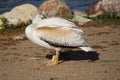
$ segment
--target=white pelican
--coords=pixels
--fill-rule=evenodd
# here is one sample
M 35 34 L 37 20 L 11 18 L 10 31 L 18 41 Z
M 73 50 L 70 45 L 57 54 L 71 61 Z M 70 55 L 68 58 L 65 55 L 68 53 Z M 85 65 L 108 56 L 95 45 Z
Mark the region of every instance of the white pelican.
M 70 48 L 80 48 L 85 51 L 88 52 L 88 51 L 92 51 L 92 48 L 87 44 L 85 39 L 83 35 L 83 31 L 77 26 L 73 23 L 67 20 L 60 18 L 56 17 L 48 18 L 43 17 L 45 16 L 40 15 L 36 15 L 32 22 L 33 23 L 28 26 L 27 27 L 25 31 L 27 38 L 34 43 L 38 45 L 42 46 L 46 48 L 53 49 L 56 51 L 55 55 L 53 55 L 52 60 L 48 62 L 44 63 L 49 66 L 58 64 L 59 52 L 63 47 Z

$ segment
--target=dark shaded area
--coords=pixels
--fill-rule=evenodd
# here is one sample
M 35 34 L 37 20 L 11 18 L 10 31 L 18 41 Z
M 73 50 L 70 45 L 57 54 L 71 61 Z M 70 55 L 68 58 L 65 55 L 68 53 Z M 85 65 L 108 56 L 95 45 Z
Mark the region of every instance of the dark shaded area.
M 89 60 L 94 61 L 99 60 L 99 53 L 95 52 L 86 52 L 79 50 L 74 51 L 70 50 L 64 52 L 60 52 L 59 60 L 65 61 L 78 60 Z M 53 55 L 51 54 L 52 55 L 49 54 L 45 56 L 47 57 L 45 58 L 51 59 Z

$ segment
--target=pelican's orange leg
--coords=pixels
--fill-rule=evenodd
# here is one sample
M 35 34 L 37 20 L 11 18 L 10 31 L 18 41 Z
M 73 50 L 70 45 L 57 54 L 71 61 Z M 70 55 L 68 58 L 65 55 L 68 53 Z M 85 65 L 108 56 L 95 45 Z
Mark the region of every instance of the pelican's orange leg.
M 56 65 L 60 62 L 58 61 L 59 59 L 59 51 L 56 51 L 55 56 L 54 54 L 51 61 L 49 61 L 45 62 L 46 67 L 47 66 L 51 66 Z

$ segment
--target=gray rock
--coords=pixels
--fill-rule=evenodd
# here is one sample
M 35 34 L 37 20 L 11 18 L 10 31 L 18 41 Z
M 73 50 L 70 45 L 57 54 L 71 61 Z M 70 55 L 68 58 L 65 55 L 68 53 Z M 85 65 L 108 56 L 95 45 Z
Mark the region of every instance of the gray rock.
M 23 39 L 27 36 L 25 34 L 22 34 L 15 36 L 12 38 L 14 40 L 18 40 Z
M 78 11 L 74 11 L 74 20 L 78 22 L 78 25 L 83 25 L 88 22 L 93 21 L 91 19 L 87 19 L 83 17 L 88 15 L 84 12 Z
M 30 4 L 22 4 L 24 5 L 17 6 L 14 8 L 9 12 L 4 13 L 0 15 L 0 17 L 4 17 L 4 18 L 8 19 L 9 23 L 11 24 L 15 24 L 23 22 L 25 23 L 30 20 L 37 14 L 38 14 L 37 6 L 36 8 L 34 5 Z

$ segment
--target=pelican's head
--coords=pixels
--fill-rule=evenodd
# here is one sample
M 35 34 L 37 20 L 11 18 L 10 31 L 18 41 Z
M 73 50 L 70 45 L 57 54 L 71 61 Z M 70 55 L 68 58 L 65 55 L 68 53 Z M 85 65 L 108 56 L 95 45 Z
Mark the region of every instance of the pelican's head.
M 47 18 L 43 15 L 36 15 L 33 19 L 32 23 L 38 23 L 42 20 L 46 19 Z

